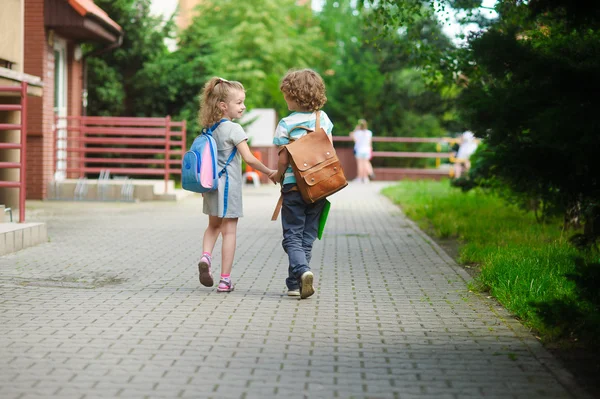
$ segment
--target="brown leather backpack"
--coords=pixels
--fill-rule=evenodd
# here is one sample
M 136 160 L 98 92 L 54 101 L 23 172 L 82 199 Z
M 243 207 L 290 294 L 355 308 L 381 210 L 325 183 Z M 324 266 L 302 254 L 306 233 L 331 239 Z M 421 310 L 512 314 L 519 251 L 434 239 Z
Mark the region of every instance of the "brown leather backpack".
M 309 204 L 320 200 L 344 188 L 348 184 L 338 157 L 331 141 L 324 130 L 320 125 L 320 111 L 316 111 L 316 125 L 314 130 L 304 126 L 298 126 L 293 129 L 305 129 L 307 134 L 283 147 L 288 151 L 290 161 L 296 180 L 297 187 L 304 201 Z M 274 218 L 278 212 L 276 211 Z

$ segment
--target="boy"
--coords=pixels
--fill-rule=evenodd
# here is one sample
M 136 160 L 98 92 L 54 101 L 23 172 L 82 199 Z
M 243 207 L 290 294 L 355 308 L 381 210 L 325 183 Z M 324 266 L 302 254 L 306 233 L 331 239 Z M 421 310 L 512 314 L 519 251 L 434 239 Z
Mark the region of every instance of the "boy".
M 311 204 L 306 204 L 297 190 L 295 177 L 289 163 L 288 154 L 283 148 L 279 148 L 278 169 L 272 180 L 282 182 L 283 203 L 281 212 L 282 218 L 283 238 L 282 245 L 289 259 L 288 277 L 286 281 L 289 296 L 299 296 L 302 300 L 314 294 L 313 280 L 314 276 L 309 266 L 313 244 L 317 237 L 319 219 L 325 203 L 324 199 Z M 298 139 L 307 133 L 305 129 L 296 129 L 297 125 L 314 129 L 316 122 L 316 111 L 320 110 L 327 101 L 324 82 L 319 74 L 309 69 L 288 72 L 284 77 L 280 87 L 291 114 L 281 120 L 277 126 L 273 142 L 279 147 Z M 332 123 L 324 111 L 320 111 L 320 125 L 331 139 Z

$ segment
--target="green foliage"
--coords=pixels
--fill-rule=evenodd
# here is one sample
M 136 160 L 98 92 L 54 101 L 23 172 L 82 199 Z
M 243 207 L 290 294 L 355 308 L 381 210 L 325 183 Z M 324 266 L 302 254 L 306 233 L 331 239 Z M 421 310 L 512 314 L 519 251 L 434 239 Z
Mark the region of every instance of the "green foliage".
M 600 144 L 596 121 L 591 117 L 600 106 L 600 101 L 595 94 L 600 88 L 600 32 L 593 29 L 575 29 L 565 15 L 565 9 L 555 10 L 541 14 L 532 14 L 526 4 L 512 5 L 504 1 L 500 8 L 504 19 L 485 33 L 473 37 L 471 41 L 471 55 L 463 67 L 470 80 L 469 87 L 463 91 L 461 102 L 465 117 L 477 133 L 486 138 L 488 151 L 482 154 L 489 166 L 487 178 L 501 182 L 522 199 L 547 204 L 546 211 L 556 211 L 566 214 L 578 211 L 573 218 L 577 226 L 580 220 L 591 222 L 599 212 L 600 192 L 600 165 L 596 159 Z M 600 234 L 597 227 L 589 231 L 592 243 Z
M 454 83 L 458 70 L 456 60 L 461 51 L 454 46 L 442 32 L 442 24 L 449 23 L 451 17 L 455 10 L 451 7 L 456 7 L 467 10 L 465 16 L 458 19 L 465 23 L 473 23 L 486 24 L 487 20 L 473 10 L 478 10 L 480 2 L 468 0 L 444 0 L 440 1 L 426 0 L 360 0 L 358 4 L 370 11 L 368 19 L 371 25 L 377 27 L 376 34 L 371 39 L 378 46 L 385 41 L 401 42 L 398 38 L 398 34 L 405 39 L 401 45 L 405 57 L 411 60 L 412 65 L 417 66 L 432 89 L 439 85 L 443 86 Z
M 600 137 L 597 133 L 597 122 L 592 117 L 600 105 L 596 92 L 600 87 L 600 5 L 592 2 L 583 7 L 568 0 L 499 0 L 493 10 L 499 15 L 495 20 L 481 19 L 481 2 L 466 0 L 429 1 L 426 7 L 418 9 L 419 0 L 362 1 L 375 8 L 374 19 L 380 21 L 388 34 L 403 26 L 408 27 L 420 20 L 435 15 L 449 15 L 450 6 L 465 8 L 469 11 L 463 21 L 477 22 L 487 26 L 486 30 L 470 35 L 466 48 L 456 49 L 432 46 L 421 39 L 416 56 L 421 64 L 428 65 L 425 71 L 432 78 L 429 82 L 455 81 L 459 77 L 466 83 L 458 104 L 464 121 L 478 136 L 486 140 L 486 151 L 480 153 L 480 163 L 486 167 L 474 171 L 471 183 L 459 182 L 464 187 L 477 181 L 489 186 L 499 187 L 515 201 L 543 212 L 542 218 L 556 212 L 565 214 L 565 224 L 577 227 L 582 222 L 586 223 L 585 236 L 577 238 L 578 242 L 593 245 L 600 237 L 600 164 L 594 159 L 600 148 Z
M 163 114 L 167 113 L 188 121 L 188 135 L 191 140 L 199 131 L 197 116 L 199 104 L 199 95 L 205 82 L 213 75 L 242 82 L 247 90 L 246 105 L 250 108 L 275 108 L 280 115 L 289 113 L 279 89 L 280 78 L 292 67 L 307 67 L 324 56 L 315 43 L 320 40 L 320 32 L 313 20 L 310 11 L 296 6 L 294 1 L 261 1 L 255 0 L 241 3 L 230 0 L 226 1 L 204 1 L 199 5 L 198 15 L 189 27 L 178 36 L 178 49 L 161 57 L 146 65 L 140 76 L 139 88 L 145 94 L 139 98 L 144 107 Z
M 563 339 L 578 338 L 591 345 L 600 331 L 600 297 L 597 290 L 600 279 L 599 252 L 581 252 L 570 244 L 563 233 L 561 220 L 552 219 L 544 223 L 535 223 L 533 215 L 507 203 L 493 192 L 477 189 L 464 193 L 451 188 L 448 182 L 421 182 L 403 182 L 384 190 L 384 194 L 400 205 L 406 214 L 428 232 L 439 238 L 454 238 L 460 241 L 459 262 L 466 265 L 478 265 L 481 272 L 474 285 L 489 291 L 508 309 L 540 333 L 543 339 L 549 341 Z
M 309 9 L 297 6 L 295 0 L 250 0 L 242 2 L 231 0 L 224 1 L 202 1 L 197 9 L 199 15 L 183 35 L 179 43 L 181 51 L 197 51 L 203 48 L 203 56 L 200 61 L 208 75 L 216 75 L 242 82 L 247 88 L 246 104 L 250 108 L 258 107 L 275 108 L 281 116 L 288 112 L 279 89 L 279 81 L 290 68 L 314 67 L 317 69 L 325 55 L 321 45 L 321 32 Z
M 439 48 L 451 47 L 449 40 L 441 34 L 441 28 L 435 19 L 421 18 L 407 31 L 390 36 L 381 36 L 381 27 L 369 23 L 372 19 L 372 12 L 368 9 L 358 9 L 352 6 L 353 1 L 326 1 L 319 16 L 328 52 L 336 56 L 329 59 L 332 63 L 328 66 L 325 78 L 328 89 L 328 102 L 326 109 L 335 124 L 334 134 L 346 135 L 353 130 L 359 118 L 365 118 L 376 136 L 433 137 L 447 135 L 448 130 L 458 130 L 462 127 L 457 122 L 457 114 L 454 109 L 454 101 L 458 93 L 456 85 L 440 85 L 434 90 L 427 83 L 427 76 L 421 71 L 414 53 L 416 38 Z M 374 150 L 389 151 L 435 151 L 435 146 L 430 145 L 377 143 Z M 374 161 L 375 166 L 390 166 L 421 167 L 435 160 L 415 159 L 376 159 Z
M 124 107 L 125 91 L 118 71 L 114 68 L 108 65 L 107 62 L 101 59 L 92 57 L 87 61 L 88 75 L 89 98 L 90 102 L 88 108 L 92 115 L 109 116 L 122 115 L 124 111 Z M 102 82 L 101 84 L 96 82 Z
M 164 116 L 161 109 L 147 108 L 147 102 L 141 100 L 147 94 L 144 90 L 144 85 L 152 85 L 153 81 L 147 81 L 143 80 L 147 75 L 144 69 L 150 63 L 168 54 L 163 39 L 172 35 L 173 21 L 163 24 L 161 19 L 150 15 L 150 0 L 97 0 L 95 3 L 123 28 L 124 34 L 122 45 L 116 49 L 99 54 L 88 58 L 88 94 L 89 102 L 87 114 L 91 115 L 136 116 Z M 101 50 L 104 46 L 94 45 L 87 48 L 88 52 Z
M 104 0 L 98 3 L 125 29 L 125 40 L 121 48 L 90 59 L 90 114 L 153 116 L 169 115 L 188 121 L 189 140 L 197 134 L 198 95 L 207 79 L 214 75 L 241 81 L 247 89 L 247 107 L 252 108 L 274 108 L 281 117 L 289 112 L 279 90 L 280 79 L 291 68 L 311 67 L 319 71 L 326 81 L 328 100 L 325 108 L 335 125 L 334 134 L 347 135 L 355 126 L 359 118 L 367 119 L 376 136 L 411 136 L 426 137 L 447 135 L 448 130 L 461 130 L 454 104 L 460 90 L 454 84 L 440 85 L 433 91 L 418 62 L 416 40 L 440 48 L 452 47 L 448 39 L 442 35 L 439 23 L 434 18 L 418 17 L 411 28 L 392 38 L 374 41 L 381 31 L 380 27 L 368 24 L 372 10 L 357 8 L 351 0 L 326 1 L 321 12 L 315 15 L 309 7 L 298 7 L 295 0 L 203 1 L 198 7 L 198 15 L 187 29 L 178 35 L 178 48 L 171 53 L 166 50 L 162 39 L 173 36 L 172 23 L 162 26 L 159 20 L 149 16 L 148 0 Z M 434 151 L 433 146 L 380 144 L 378 150 Z M 434 160 L 375 160 L 388 166 L 422 166 Z

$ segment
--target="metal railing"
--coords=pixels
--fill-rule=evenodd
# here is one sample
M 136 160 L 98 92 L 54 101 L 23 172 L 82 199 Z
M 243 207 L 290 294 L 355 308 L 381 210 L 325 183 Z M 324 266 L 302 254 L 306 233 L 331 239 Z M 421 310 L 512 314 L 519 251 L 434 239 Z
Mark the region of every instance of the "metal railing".
M 16 111 L 20 112 L 20 124 L 0 123 L 0 131 L 11 131 L 16 130 L 20 131 L 20 143 L 6 142 L 0 142 L 0 150 L 19 150 L 19 162 L 14 162 L 6 161 L 0 162 L 0 169 L 19 169 L 19 181 L 0 181 L 0 187 L 19 188 L 19 222 L 25 222 L 26 183 L 26 172 L 27 116 L 27 90 L 28 84 L 23 81 L 20 86 L 0 86 L 0 93 L 17 93 L 21 96 L 19 104 L 0 104 L 0 111 Z
M 181 161 L 186 149 L 186 121 L 172 121 L 170 116 L 161 118 L 112 117 L 77 116 L 79 117 L 56 117 L 54 133 L 54 162 L 57 179 L 73 177 L 82 178 L 94 174 L 111 173 L 115 175 L 164 176 L 166 193 L 169 177 L 172 174 L 181 174 Z
M 436 144 L 436 152 L 402 151 L 372 151 L 372 158 L 424 158 L 435 159 L 436 169 L 428 168 L 405 168 L 383 167 L 378 169 L 396 172 L 404 174 L 411 174 L 447 176 L 453 172 L 447 170 L 440 170 L 441 163 L 441 159 L 447 159 L 451 162 L 455 162 L 454 152 L 448 151 L 442 151 L 442 144 L 450 145 L 458 142 L 458 139 L 447 137 L 431 138 L 409 137 L 372 137 L 372 142 L 405 143 L 427 143 Z M 353 142 L 353 138 L 346 136 L 333 136 L 334 142 Z

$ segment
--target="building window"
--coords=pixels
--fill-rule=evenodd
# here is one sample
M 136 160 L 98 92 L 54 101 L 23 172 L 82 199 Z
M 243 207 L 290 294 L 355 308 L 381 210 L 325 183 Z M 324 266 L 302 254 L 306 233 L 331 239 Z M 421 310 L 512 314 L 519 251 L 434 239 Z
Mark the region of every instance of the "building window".
M 0 67 L 10 69 L 12 69 L 15 64 L 12 62 L 11 61 L 0 58 Z

